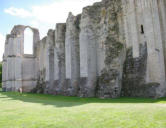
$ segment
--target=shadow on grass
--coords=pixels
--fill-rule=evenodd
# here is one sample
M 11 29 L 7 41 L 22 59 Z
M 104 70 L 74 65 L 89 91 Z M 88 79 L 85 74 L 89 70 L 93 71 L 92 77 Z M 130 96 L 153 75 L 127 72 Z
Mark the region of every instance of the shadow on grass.
M 44 105 L 52 105 L 56 107 L 68 107 L 77 106 L 85 104 L 94 103 L 111 103 L 109 104 L 118 103 L 127 103 L 131 104 L 136 103 L 166 103 L 166 98 L 162 98 L 155 100 L 157 99 L 141 98 L 129 98 L 125 97 L 114 99 L 107 99 L 89 98 L 85 98 L 73 97 L 59 96 L 47 95 L 43 94 L 39 94 L 25 93 L 21 94 L 16 92 L 0 92 L 0 101 L 1 99 L 6 100 L 19 100 L 25 102 L 34 103 L 38 103 Z

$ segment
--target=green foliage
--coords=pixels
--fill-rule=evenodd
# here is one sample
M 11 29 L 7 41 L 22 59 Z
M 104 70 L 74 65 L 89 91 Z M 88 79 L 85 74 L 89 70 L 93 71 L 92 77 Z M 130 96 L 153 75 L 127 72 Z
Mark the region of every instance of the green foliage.
M 166 98 L 158 99 L 160 100 L 137 98 L 130 98 L 108 99 L 86 98 L 71 97 L 57 96 L 46 95 L 40 94 L 22 94 L 11 92 L 0 92 L 0 128 L 166 128 Z
M 0 89 L 2 86 L 2 63 L 0 61 Z

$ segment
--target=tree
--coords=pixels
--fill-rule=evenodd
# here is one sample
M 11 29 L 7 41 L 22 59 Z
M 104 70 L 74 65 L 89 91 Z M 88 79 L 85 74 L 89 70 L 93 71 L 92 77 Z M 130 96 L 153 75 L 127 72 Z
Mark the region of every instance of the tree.
M 0 89 L 2 86 L 2 63 L 0 61 Z

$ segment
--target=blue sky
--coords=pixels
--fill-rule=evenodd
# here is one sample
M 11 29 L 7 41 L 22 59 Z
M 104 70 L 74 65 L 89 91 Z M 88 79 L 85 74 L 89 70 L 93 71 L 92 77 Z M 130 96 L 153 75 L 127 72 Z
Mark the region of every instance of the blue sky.
M 67 17 L 68 13 L 71 12 L 75 15 L 82 12 L 82 8 L 88 5 L 92 5 L 94 2 L 98 2 L 102 0 L 0 0 L 0 50 L 0 61 L 2 60 L 2 56 L 4 49 L 5 35 L 9 33 L 11 33 L 10 32 L 14 25 L 22 24 L 23 25 L 29 25 L 33 27 L 39 28 L 41 38 L 45 36 L 49 28 L 55 29 L 55 24 L 61 22 L 65 22 Z

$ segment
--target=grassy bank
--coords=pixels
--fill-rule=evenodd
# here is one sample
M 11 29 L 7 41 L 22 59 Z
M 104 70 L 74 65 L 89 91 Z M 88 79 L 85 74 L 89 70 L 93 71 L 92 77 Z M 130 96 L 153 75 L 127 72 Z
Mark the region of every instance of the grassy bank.
M 0 92 L 0 128 L 166 128 L 166 98 L 164 98 L 157 100 L 150 99 L 130 98 L 111 99 L 103 100 L 98 99 L 94 98 L 80 98 L 72 97 L 54 96 L 38 94 L 24 94 L 5 92 Z

